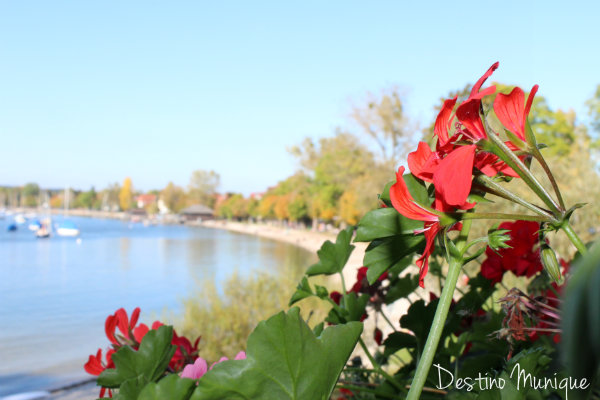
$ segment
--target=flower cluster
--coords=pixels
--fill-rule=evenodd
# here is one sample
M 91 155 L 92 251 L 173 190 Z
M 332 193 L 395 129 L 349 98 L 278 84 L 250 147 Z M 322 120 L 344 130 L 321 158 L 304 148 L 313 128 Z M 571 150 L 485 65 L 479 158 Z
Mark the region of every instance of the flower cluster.
M 145 335 L 151 330 L 157 329 L 164 324 L 159 321 L 155 321 L 150 328 L 145 324 L 142 323 L 138 325 L 138 321 L 141 309 L 137 306 L 131 314 L 131 319 L 128 315 L 125 309 L 121 308 L 112 315 L 108 316 L 105 322 L 105 333 L 112 346 L 105 352 L 105 361 L 102 360 L 102 348 L 98 349 L 96 355 L 90 355 L 87 362 L 84 366 L 85 371 L 92 375 L 98 376 L 106 369 L 116 368 L 111 357 L 121 346 L 129 346 L 135 350 L 138 350 L 141 342 Z M 186 364 L 194 363 L 198 357 L 198 345 L 200 338 L 199 336 L 193 343 L 185 337 L 177 335 L 174 330 L 173 335 L 172 344 L 176 346 L 176 350 L 172 358 L 169 363 L 169 368 L 174 372 L 181 371 Z M 100 397 L 104 396 L 106 389 L 102 388 L 100 392 Z M 108 390 L 109 397 L 112 397 L 112 392 Z
M 505 272 L 510 271 L 517 276 L 523 276 L 530 277 L 543 269 L 540 257 L 539 234 L 540 224 L 532 221 L 523 221 L 519 220 L 514 222 L 505 222 L 499 225 L 499 229 L 509 231 L 510 239 L 505 244 L 510 247 L 494 250 L 488 246 L 486 249 L 486 259 L 481 266 L 481 272 L 482 276 L 496 284 L 501 281 Z
M 467 99 L 457 105 L 457 97 L 445 100 L 436 120 L 434 130 L 437 140 L 434 151 L 424 142 L 419 143 L 416 151 L 409 154 L 407 162 L 412 174 L 423 181 L 433 184 L 435 191 L 435 199 L 432 204 L 420 204 L 415 201 L 402 177 L 405 171 L 405 167 L 400 167 L 396 175 L 398 181 L 390 188 L 390 196 L 393 207 L 401 214 L 408 218 L 424 222 L 424 228 L 414 233 L 424 233 L 426 240 L 425 250 L 417 262 L 420 269 L 420 286 L 423 287 L 423 281 L 428 269 L 428 260 L 434 248 L 435 237 L 444 228 L 461 229 L 451 214 L 468 210 L 474 207 L 475 203 L 467 201 L 472 188 L 474 177 L 481 175 L 492 177 L 499 175 L 518 177 L 517 173 L 495 154 L 489 151 L 490 135 L 497 135 L 488 128 L 484 117 L 482 98 L 495 94 L 496 90 L 494 85 L 481 89 L 484 83 L 498 67 L 498 63 L 494 63 L 488 70 L 474 85 Z M 507 130 L 512 133 L 510 141 L 502 144 L 522 160 L 526 155 L 519 151 L 527 148 L 526 139 L 526 122 L 537 87 L 535 86 L 525 103 L 524 93 L 520 88 L 516 88 L 508 95 L 498 94 L 493 104 L 494 113 Z

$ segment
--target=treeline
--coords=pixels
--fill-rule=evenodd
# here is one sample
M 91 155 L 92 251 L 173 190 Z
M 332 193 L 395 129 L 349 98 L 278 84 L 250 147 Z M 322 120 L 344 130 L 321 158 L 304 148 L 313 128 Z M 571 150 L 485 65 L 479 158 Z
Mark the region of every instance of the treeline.
M 196 170 L 192 174 L 187 188 L 180 187 L 171 182 L 161 190 L 152 190 L 145 192 L 136 190 L 130 177 L 125 178 L 122 184 L 114 183 L 103 189 L 98 191 L 93 187 L 89 191 L 75 190 L 70 188 L 60 189 L 43 189 L 36 183 L 28 183 L 24 186 L 0 187 L 0 207 L 10 208 L 23 207 L 36 208 L 40 207 L 57 209 L 61 208 L 112 211 L 128 211 L 136 209 L 142 209 L 149 214 L 164 213 L 176 213 L 188 206 L 196 204 L 202 204 L 212 208 L 216 203 L 218 196 L 216 190 L 219 185 L 220 179 L 219 175 L 213 171 Z

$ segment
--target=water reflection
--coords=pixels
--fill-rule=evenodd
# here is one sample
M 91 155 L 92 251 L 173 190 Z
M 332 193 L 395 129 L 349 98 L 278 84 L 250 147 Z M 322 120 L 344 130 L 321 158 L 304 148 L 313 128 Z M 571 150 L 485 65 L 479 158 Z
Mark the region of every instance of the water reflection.
M 107 345 L 103 327 L 106 316 L 123 306 L 130 312 L 136 306 L 142 307 L 142 322 L 151 322 L 152 314 L 159 314 L 166 307 L 177 312 L 181 307 L 181 299 L 189 295 L 206 279 L 214 280 L 218 289 L 235 270 L 243 277 L 261 271 L 298 277 L 307 266 L 315 260 L 315 255 L 290 245 L 241 234 L 235 234 L 224 231 L 180 226 L 127 226 L 119 221 L 72 218 L 82 231 L 80 245 L 72 238 L 53 237 L 44 241 L 36 240 L 30 231 L 23 230 L 10 235 L 6 230 L 6 221 L 0 221 L 0 298 L 0 366 L 0 380 L 10 374 L 29 375 L 27 390 L 42 389 L 48 386 L 47 378 L 36 380 L 35 376 L 42 376 L 41 368 L 58 371 L 54 382 L 58 383 L 67 376 L 85 377 L 81 367 L 91 352 Z M 15 391 L 0 385 L 0 397 Z

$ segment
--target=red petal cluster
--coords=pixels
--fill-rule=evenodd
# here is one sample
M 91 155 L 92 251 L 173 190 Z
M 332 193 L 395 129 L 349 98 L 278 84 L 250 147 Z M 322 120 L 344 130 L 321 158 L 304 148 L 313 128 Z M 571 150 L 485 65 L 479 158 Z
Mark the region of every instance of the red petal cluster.
M 125 309 L 121 308 L 112 315 L 108 316 L 105 322 L 105 333 L 110 342 L 112 347 L 107 351 L 105 356 L 106 362 L 102 362 L 102 349 L 98 349 L 96 355 L 90 355 L 88 361 L 84 366 L 85 371 L 93 375 L 100 375 L 105 369 L 116 368 L 110 357 L 122 346 L 129 346 L 137 351 L 143 338 L 151 329 L 154 330 L 163 325 L 160 321 L 155 321 L 150 328 L 144 323 L 137 325 L 140 313 L 140 307 L 134 309 L 130 319 Z M 186 337 L 180 336 L 173 330 L 173 335 L 172 344 L 178 347 L 171 360 L 169 366 L 176 372 L 181 370 L 186 364 L 193 363 L 198 357 L 198 345 L 200 338 L 199 336 L 193 344 Z M 100 392 L 100 397 L 104 397 L 106 389 L 102 388 Z M 112 397 L 112 392 L 108 390 L 109 397 Z
M 538 222 L 520 220 L 513 222 L 505 222 L 499 225 L 499 229 L 508 230 L 511 239 L 505 243 L 511 247 L 495 251 L 488 247 L 486 250 L 487 259 L 481 264 L 481 272 L 483 277 L 490 280 L 494 283 L 500 282 L 503 276 L 506 271 L 511 271 L 517 276 L 525 276 L 530 277 L 543 269 L 540 257 L 539 238 L 539 232 L 540 226 Z

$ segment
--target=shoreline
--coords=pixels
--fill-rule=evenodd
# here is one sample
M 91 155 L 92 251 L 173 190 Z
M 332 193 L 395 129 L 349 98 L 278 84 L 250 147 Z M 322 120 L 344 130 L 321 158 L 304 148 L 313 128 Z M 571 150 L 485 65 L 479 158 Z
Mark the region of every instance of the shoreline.
M 221 220 L 208 220 L 195 225 L 212 229 L 221 229 L 233 232 L 251 235 L 273 240 L 288 243 L 297 246 L 315 254 L 320 249 L 324 242 L 328 240 L 335 243 L 337 233 L 329 232 L 321 232 L 304 229 L 293 228 L 261 223 L 246 223 Z M 355 247 L 343 271 L 344 280 L 349 283 L 356 281 L 356 273 L 357 269 L 363 266 L 363 259 L 368 243 L 352 243 Z M 335 275 L 330 277 L 338 284 L 339 277 Z

